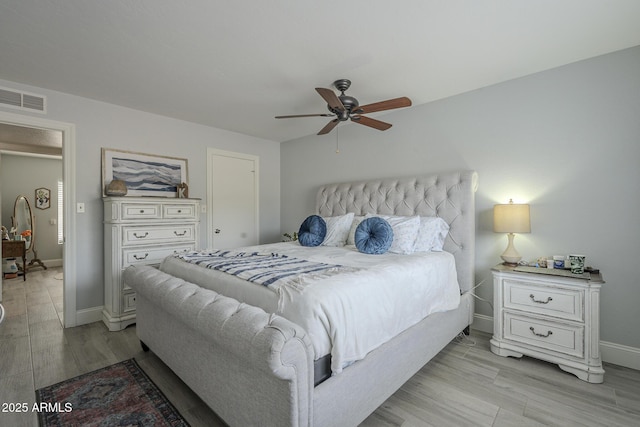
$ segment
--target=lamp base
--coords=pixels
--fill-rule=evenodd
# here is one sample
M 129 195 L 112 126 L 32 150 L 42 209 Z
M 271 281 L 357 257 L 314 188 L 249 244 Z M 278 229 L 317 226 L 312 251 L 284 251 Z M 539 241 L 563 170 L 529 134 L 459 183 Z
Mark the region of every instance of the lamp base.
M 514 233 L 508 233 L 508 245 L 506 249 L 501 256 L 502 260 L 503 260 L 505 265 L 513 266 L 517 266 L 519 262 L 522 258 L 515 248 L 513 244 L 514 237 Z
M 509 267 L 516 267 L 520 264 L 518 263 L 513 263 L 505 261 L 501 264 Z

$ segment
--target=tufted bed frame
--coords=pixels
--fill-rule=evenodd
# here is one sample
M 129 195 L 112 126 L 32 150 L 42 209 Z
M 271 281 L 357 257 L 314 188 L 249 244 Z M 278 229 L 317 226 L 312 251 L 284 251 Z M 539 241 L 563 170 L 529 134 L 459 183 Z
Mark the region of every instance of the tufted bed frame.
M 314 387 L 314 353 L 309 338 L 301 327 L 283 318 L 146 266 L 130 267 L 125 271 L 125 282 L 137 291 L 137 335 L 150 348 L 230 426 L 356 426 L 361 422 L 473 321 L 474 301 L 469 292 L 473 287 L 475 226 L 474 194 L 477 186 L 477 174 L 471 170 L 407 178 L 325 185 L 318 190 L 315 209 L 320 216 L 332 216 L 353 212 L 357 215 L 371 213 L 405 215 L 440 216 L 450 224 L 450 231 L 445 243 L 445 250 L 454 254 L 461 293 L 461 303 L 457 309 L 431 315 L 371 352 L 366 357 Z

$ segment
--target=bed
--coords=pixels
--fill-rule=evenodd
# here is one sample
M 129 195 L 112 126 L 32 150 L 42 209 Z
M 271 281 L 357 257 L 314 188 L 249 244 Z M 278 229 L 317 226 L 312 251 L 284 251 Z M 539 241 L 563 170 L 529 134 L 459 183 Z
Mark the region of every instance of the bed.
M 324 217 L 335 217 L 351 213 L 359 217 L 367 214 L 436 217 L 444 219 L 449 226 L 442 253 L 425 254 L 421 262 L 451 264 L 457 284 L 455 304 L 432 307 L 420 314 L 403 315 L 397 308 L 391 317 L 377 316 L 377 303 L 348 304 L 347 316 L 357 320 L 341 318 L 338 310 L 338 327 L 325 327 L 325 338 L 320 337 L 319 327 L 296 316 L 296 310 L 281 306 L 292 287 L 283 286 L 286 292 L 277 294 L 259 286 L 258 296 L 211 276 L 211 269 L 188 266 L 184 259 L 168 258 L 159 270 L 148 267 L 131 267 L 125 271 L 125 282 L 137 292 L 137 332 L 141 341 L 150 348 L 229 425 L 351 426 L 361 422 L 458 334 L 472 323 L 473 299 L 469 292 L 473 286 L 475 220 L 474 197 L 478 177 L 472 170 L 414 177 L 326 185 L 317 190 L 316 213 Z M 341 260 L 341 266 L 357 269 L 352 274 L 362 274 L 354 248 L 316 248 L 316 261 Z M 263 251 L 285 256 L 298 255 L 296 244 L 277 244 L 259 248 L 245 248 L 232 254 Z M 357 341 L 362 331 L 340 336 L 341 331 L 352 329 L 352 321 L 371 324 L 376 340 Z M 364 280 L 371 284 L 377 276 L 382 290 L 387 280 L 380 271 Z M 316 314 L 324 327 L 334 314 Z M 353 346 L 335 350 L 334 343 L 340 341 Z M 403 260 L 417 256 L 412 254 L 398 256 Z M 358 309 L 364 313 L 358 321 Z M 394 323 L 394 328 L 387 328 L 387 323 Z

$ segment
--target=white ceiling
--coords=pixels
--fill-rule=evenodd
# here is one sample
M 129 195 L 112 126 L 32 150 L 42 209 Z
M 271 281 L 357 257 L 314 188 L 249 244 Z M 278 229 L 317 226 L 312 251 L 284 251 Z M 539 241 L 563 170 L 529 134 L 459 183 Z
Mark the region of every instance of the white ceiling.
M 273 119 L 277 115 L 326 112 L 326 106 L 313 87 L 329 87 L 337 78 L 349 78 L 354 83 L 347 93 L 358 98 L 361 105 L 406 95 L 417 105 L 617 50 L 640 45 L 640 1 L 636 0 L 348 0 L 272 0 L 268 1 L 176 0 L 2 0 L 0 7 L 0 78 L 63 92 L 282 142 L 318 132 L 329 118 Z M 364 127 L 362 132 L 378 132 Z

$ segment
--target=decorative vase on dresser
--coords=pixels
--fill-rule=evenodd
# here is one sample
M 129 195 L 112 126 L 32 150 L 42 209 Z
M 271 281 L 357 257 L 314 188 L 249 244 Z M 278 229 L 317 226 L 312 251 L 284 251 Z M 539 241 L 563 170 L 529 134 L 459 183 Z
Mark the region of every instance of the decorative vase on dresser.
M 600 288 L 604 282 L 600 274 L 590 274 L 573 275 L 567 270 L 551 272 L 530 267 L 511 267 L 499 265 L 492 269 L 494 284 L 494 332 L 490 343 L 492 352 L 501 356 L 521 357 L 525 355 L 557 364 L 562 369 L 575 375 L 582 380 L 592 383 L 603 383 L 604 373 L 599 346 L 599 310 Z
M 125 268 L 134 264 L 157 265 L 167 256 L 179 252 L 194 250 L 199 246 L 199 216 L 200 208 L 199 199 L 160 198 L 140 197 L 104 197 L 105 288 L 103 320 L 110 331 L 118 331 L 136 322 L 135 292 L 123 283 L 122 273 Z

